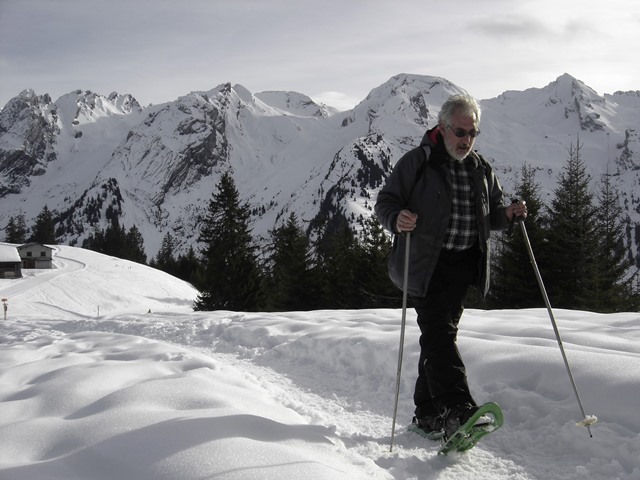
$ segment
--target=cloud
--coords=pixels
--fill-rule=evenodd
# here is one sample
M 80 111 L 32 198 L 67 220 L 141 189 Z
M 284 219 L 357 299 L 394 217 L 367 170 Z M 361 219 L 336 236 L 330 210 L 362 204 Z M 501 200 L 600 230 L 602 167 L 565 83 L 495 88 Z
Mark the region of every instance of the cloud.
M 507 16 L 502 18 L 486 17 L 469 22 L 469 30 L 479 33 L 489 37 L 495 37 L 500 40 L 502 40 L 507 37 L 520 41 L 527 41 L 533 37 L 547 36 L 553 33 L 551 29 L 542 22 L 533 18 L 521 16 Z
M 0 106 L 26 87 L 55 97 L 78 88 L 107 93 L 115 90 L 135 95 L 142 104 L 165 102 L 194 90 L 208 90 L 223 82 L 239 83 L 255 93 L 266 90 L 295 90 L 339 108 L 350 108 L 371 90 L 400 72 L 442 76 L 482 98 L 550 81 L 565 71 L 581 76 L 588 85 L 591 77 L 607 72 L 608 78 L 600 90 L 638 89 L 637 80 L 620 83 L 623 75 L 638 79 L 638 67 L 631 59 L 639 38 L 637 0 L 614 0 L 585 8 L 582 0 L 523 0 L 516 2 L 497 0 L 463 0 L 431 6 L 420 0 L 408 0 L 400 4 L 381 0 L 323 1 L 321 6 L 312 0 L 184 0 L 178 4 L 172 0 L 0 0 Z

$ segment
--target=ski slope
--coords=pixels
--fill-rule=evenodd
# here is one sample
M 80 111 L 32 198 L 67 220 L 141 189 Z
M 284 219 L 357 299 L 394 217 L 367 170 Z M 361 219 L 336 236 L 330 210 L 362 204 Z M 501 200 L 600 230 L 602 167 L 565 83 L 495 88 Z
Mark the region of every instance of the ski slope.
M 190 309 L 197 292 L 188 284 L 148 267 L 73 247 L 56 246 L 53 270 L 27 270 L 22 279 L 0 279 L 0 297 L 8 299 L 7 321 L 0 320 L 0 476 L 1 480 L 214 479 L 403 479 L 596 479 L 640 479 L 640 417 L 637 413 L 640 394 L 640 313 L 606 314 L 561 310 L 554 311 L 586 413 L 597 415 L 600 421 L 592 426 L 593 438 L 574 422 L 582 419 L 547 314 L 543 309 L 487 311 L 467 310 L 461 322 L 459 345 L 468 367 L 470 384 L 478 402 L 497 401 L 505 412 L 505 425 L 469 453 L 437 456 L 437 445 L 405 430 L 412 417 L 412 393 L 418 357 L 416 315 L 409 311 L 395 448 L 389 452 L 400 323 L 400 310 L 365 310 L 268 313 L 194 312 Z

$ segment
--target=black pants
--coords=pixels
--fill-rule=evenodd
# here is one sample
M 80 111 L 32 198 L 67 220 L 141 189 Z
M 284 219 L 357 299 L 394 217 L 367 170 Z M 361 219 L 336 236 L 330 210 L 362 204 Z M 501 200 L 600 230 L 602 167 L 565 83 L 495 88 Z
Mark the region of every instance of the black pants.
M 430 282 L 426 297 L 411 297 L 412 303 L 418 315 L 417 321 L 421 331 L 420 342 L 421 349 L 418 372 L 414 395 L 415 411 L 416 416 L 421 417 L 438 413 L 445 407 L 449 407 L 462 403 L 476 404 L 472 397 L 468 386 L 465 367 L 456 344 L 459 321 L 464 309 L 463 303 L 469 287 L 476 281 L 478 273 L 479 252 L 477 247 L 461 252 L 442 251 Z

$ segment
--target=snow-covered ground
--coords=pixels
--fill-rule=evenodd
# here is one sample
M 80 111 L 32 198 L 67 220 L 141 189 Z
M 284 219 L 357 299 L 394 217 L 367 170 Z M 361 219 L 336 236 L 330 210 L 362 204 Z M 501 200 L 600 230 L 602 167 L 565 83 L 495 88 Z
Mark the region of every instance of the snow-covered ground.
M 471 386 L 478 401 L 498 401 L 505 412 L 505 425 L 469 453 L 437 456 L 438 445 L 405 430 L 412 417 L 412 393 L 418 350 L 414 312 L 409 312 L 395 449 L 389 452 L 400 322 L 400 310 L 327 311 L 278 313 L 194 312 L 190 308 L 196 292 L 185 283 L 151 268 L 76 248 L 59 245 L 54 256 L 55 270 L 25 272 L 24 279 L 0 279 L 0 297 L 8 298 L 7 320 L 0 320 L 0 478 L 7 480 L 303 479 L 608 479 L 640 479 L 640 313 L 607 315 L 563 310 L 554 311 L 586 413 L 599 416 L 590 439 L 587 430 L 574 424 L 582 418 L 545 309 L 464 312 L 458 343 L 468 366 Z

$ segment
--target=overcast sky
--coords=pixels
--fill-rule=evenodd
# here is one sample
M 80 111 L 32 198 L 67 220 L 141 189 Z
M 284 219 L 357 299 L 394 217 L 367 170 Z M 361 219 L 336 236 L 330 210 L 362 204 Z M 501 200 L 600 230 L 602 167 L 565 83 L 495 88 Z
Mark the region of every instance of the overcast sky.
M 479 99 L 493 98 L 505 91 L 545 86 L 566 71 L 601 94 L 624 90 L 640 90 L 640 4 L 635 0 L 307 0 L 0 0 L 0 107 L 27 87 L 39 94 L 49 93 L 53 99 L 77 89 L 90 90 L 106 95 L 114 91 L 132 94 L 143 105 L 170 101 L 191 91 L 208 90 L 224 82 L 239 83 L 255 93 L 267 90 L 297 91 L 339 108 L 349 108 L 365 98 L 369 91 L 401 72 L 445 77 Z

